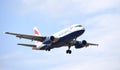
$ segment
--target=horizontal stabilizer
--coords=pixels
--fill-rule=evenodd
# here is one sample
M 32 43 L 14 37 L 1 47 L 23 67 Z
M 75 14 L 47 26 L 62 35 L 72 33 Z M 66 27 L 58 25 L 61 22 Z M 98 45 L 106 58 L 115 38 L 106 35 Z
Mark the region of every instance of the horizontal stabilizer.
M 25 46 L 32 47 L 36 47 L 36 45 L 28 44 L 22 44 L 18 43 L 18 45 Z

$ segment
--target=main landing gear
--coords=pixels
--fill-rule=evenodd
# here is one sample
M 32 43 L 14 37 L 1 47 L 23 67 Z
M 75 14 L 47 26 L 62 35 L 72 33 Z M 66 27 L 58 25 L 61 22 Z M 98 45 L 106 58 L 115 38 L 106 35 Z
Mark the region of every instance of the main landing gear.
M 71 54 L 73 52 L 70 50 L 66 50 L 67 55 L 68 54 Z
M 49 48 L 47 49 L 46 50 L 46 51 L 50 51 L 52 49 Z
M 68 54 L 71 54 L 73 52 L 70 50 L 70 46 L 69 45 L 68 50 L 66 50 L 67 55 Z

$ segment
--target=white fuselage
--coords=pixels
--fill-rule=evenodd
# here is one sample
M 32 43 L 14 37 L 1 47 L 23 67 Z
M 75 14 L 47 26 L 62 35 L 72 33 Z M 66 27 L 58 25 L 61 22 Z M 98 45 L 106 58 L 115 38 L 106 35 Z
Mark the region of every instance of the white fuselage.
M 79 36 L 83 34 L 85 30 L 81 25 L 77 24 L 73 25 L 58 32 L 52 35 L 56 38 L 58 38 L 58 40 L 56 42 L 48 44 L 42 44 L 37 47 L 38 48 L 40 48 L 40 50 L 46 50 L 46 48 L 52 49 L 53 48 L 57 48 L 63 46 L 65 46 L 74 39 L 75 39 Z
M 81 25 L 77 24 L 73 25 L 58 32 L 52 35 L 55 37 L 59 38 L 69 34 L 75 32 L 75 31 L 84 30 L 84 29 Z

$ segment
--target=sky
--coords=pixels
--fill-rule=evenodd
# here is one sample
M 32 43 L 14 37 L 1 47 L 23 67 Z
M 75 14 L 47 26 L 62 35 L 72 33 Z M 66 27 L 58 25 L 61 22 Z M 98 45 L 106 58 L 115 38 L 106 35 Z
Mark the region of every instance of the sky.
M 120 39 L 120 0 L 0 0 L 0 38 L 0 45 L 1 43 L 0 50 L 0 70 L 52 70 L 120 70 L 120 43 L 119 45 Z M 4 34 L 4 32 L 11 32 L 34 35 L 33 34 L 33 28 L 36 26 L 39 30 L 42 36 L 48 36 L 48 37 L 62 29 L 71 25 L 74 24 L 81 24 L 85 29 L 86 30 L 84 34 L 77 39 L 78 40 L 82 41 L 83 40 L 94 43 L 98 43 L 99 45 L 98 47 L 90 46 L 88 48 L 76 49 L 73 47 L 71 48 L 72 52 L 72 54 L 66 54 L 67 47 L 65 47 L 57 49 L 53 49 L 49 52 L 43 51 L 37 51 L 30 49 L 32 48 L 22 46 L 18 46 L 17 43 L 27 43 L 34 44 L 34 41 L 22 39 L 19 39 L 14 36 L 12 36 Z

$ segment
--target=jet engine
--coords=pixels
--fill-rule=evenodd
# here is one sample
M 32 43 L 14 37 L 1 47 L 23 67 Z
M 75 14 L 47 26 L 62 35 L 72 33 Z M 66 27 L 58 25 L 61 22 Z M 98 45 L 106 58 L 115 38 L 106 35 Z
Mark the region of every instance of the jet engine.
M 75 46 L 76 49 L 83 48 L 81 47 L 87 46 L 87 41 L 85 40 L 81 41 L 83 42 L 79 41 L 76 41 Z
M 47 37 L 43 42 L 43 44 L 48 44 L 56 42 L 58 39 L 58 38 L 53 37 L 55 36 L 49 36 L 51 37 Z
M 53 41 L 55 40 L 55 37 L 54 36 L 50 36 L 50 40 Z
M 88 46 L 87 43 L 87 41 L 85 40 L 82 41 L 83 46 Z

